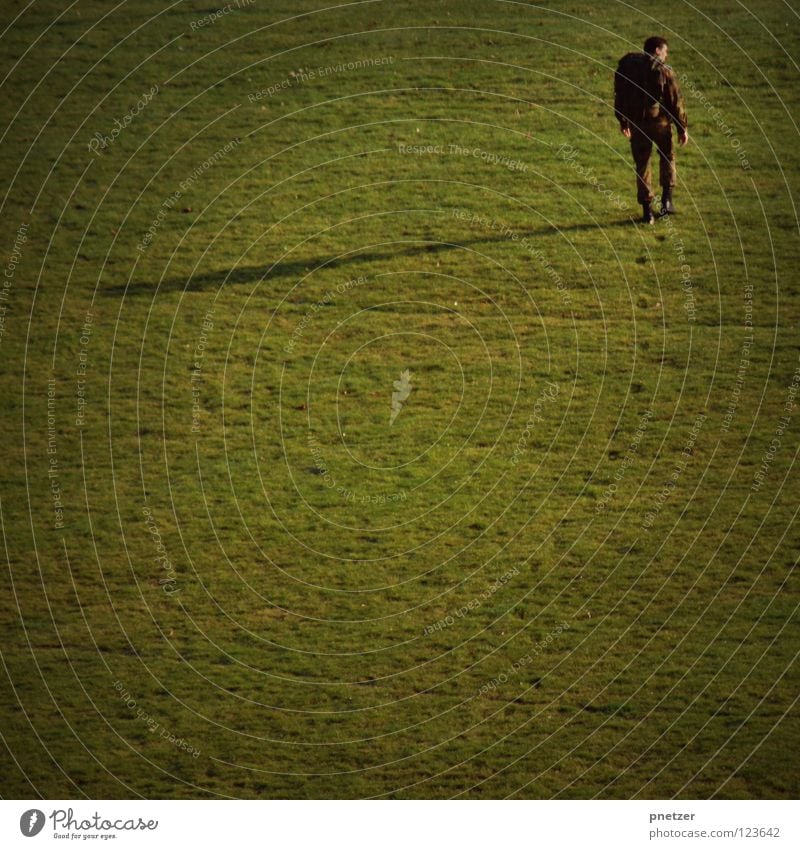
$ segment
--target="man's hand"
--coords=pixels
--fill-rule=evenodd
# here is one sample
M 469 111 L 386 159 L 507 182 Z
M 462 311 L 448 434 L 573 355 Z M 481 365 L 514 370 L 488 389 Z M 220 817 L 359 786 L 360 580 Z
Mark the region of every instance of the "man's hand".
M 630 127 L 622 126 L 620 127 L 622 133 L 626 138 L 630 139 L 632 134 Z
M 688 142 L 689 138 L 688 129 L 679 130 L 678 131 L 678 138 L 680 146 L 685 146 Z

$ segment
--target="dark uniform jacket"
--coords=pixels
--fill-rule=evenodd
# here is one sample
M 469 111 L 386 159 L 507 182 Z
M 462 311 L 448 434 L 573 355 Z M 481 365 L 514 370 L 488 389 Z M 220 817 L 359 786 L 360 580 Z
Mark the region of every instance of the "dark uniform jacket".
M 673 70 L 657 58 L 645 53 L 629 53 L 620 59 L 615 76 L 615 113 L 622 129 L 640 129 L 645 121 L 665 117 L 677 126 L 679 131 L 686 131 L 687 119 L 682 96 Z

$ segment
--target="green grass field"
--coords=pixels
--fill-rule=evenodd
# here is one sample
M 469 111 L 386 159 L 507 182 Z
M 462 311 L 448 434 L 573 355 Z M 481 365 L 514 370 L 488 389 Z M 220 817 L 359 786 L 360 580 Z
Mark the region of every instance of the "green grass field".
M 796 798 L 798 781 L 798 493 L 800 250 L 797 208 L 800 15 L 791 1 L 673 3 L 362 2 L 330 7 L 315 2 L 64 4 L 11 0 L 3 16 L 2 259 L 0 346 L 5 456 L 1 490 L 3 798 L 668 798 Z M 630 152 L 611 111 L 616 60 L 654 33 L 666 35 L 687 103 L 691 143 L 678 151 L 677 216 L 640 226 Z

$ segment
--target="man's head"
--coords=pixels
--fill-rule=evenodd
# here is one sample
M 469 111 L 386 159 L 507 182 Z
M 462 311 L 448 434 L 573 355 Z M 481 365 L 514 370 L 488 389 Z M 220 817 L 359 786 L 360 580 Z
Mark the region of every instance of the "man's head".
M 658 36 L 651 36 L 644 42 L 644 52 L 653 56 L 665 62 L 668 54 L 668 43 L 665 38 Z

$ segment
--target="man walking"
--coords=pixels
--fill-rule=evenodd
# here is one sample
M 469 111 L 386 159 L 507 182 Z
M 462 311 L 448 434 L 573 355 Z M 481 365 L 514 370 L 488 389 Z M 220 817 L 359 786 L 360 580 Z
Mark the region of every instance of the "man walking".
M 672 190 L 676 182 L 676 169 L 672 133 L 672 123 L 676 126 L 679 142 L 682 147 L 688 142 L 687 118 L 680 90 L 672 69 L 666 64 L 668 45 L 666 39 L 653 35 L 644 43 L 644 53 L 629 53 L 620 59 L 615 76 L 615 112 L 622 132 L 630 141 L 637 177 L 637 198 L 643 209 L 642 222 L 652 224 L 654 220 L 650 159 L 654 142 L 658 151 L 660 184 L 662 188 L 661 215 L 674 214 Z

